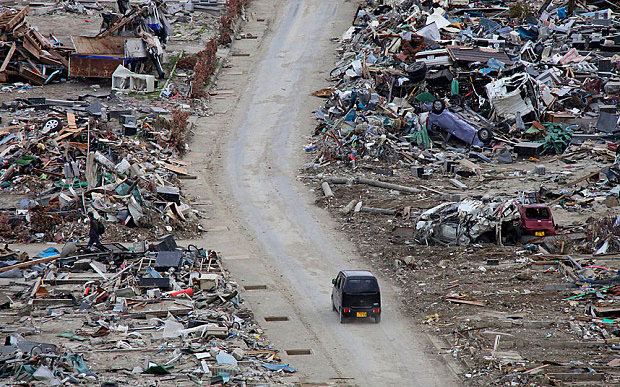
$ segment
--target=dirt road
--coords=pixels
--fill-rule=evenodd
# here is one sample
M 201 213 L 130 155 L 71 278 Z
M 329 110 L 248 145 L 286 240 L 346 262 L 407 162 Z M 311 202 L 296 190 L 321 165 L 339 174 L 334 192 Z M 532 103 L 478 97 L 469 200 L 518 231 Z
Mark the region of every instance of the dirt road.
M 369 268 L 357 254 L 354 246 L 341 235 L 327 213 L 314 205 L 311 193 L 295 178 L 303 162 L 303 142 L 313 129 L 312 111 L 320 103 L 309 93 L 326 85 L 325 79 L 334 61 L 334 46 L 329 39 L 341 35 L 350 23 L 356 7 L 355 3 L 330 0 L 254 0 L 249 9 L 249 20 L 241 32 L 259 38 L 236 40 L 232 46 L 231 67 L 223 69 L 217 85 L 218 95 L 212 98 L 213 116 L 198 121 L 188 159 L 199 178 L 186 185 L 210 218 L 202 223 L 210 230 L 202 242 L 223 252 L 225 265 L 248 290 L 244 295 L 252 306 L 267 335 L 283 350 L 305 350 L 307 354 L 284 356 L 286 361 L 300 368 L 300 379 L 309 383 L 351 378 L 350 383 L 376 386 L 453 385 L 458 379 L 447 365 L 437 345 L 400 312 L 399 291 L 378 273 L 382 288 L 383 320 L 379 325 L 364 320 L 341 325 L 330 305 L 331 279 L 343 268 Z M 269 316 L 286 317 L 287 321 L 265 321 Z

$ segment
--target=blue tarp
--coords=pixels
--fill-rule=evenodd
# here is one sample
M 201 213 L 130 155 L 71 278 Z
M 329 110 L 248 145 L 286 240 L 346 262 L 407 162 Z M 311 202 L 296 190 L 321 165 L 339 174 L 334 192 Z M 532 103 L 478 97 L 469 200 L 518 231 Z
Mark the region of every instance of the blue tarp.
M 51 247 L 40 252 L 35 258 L 44 258 L 60 254 L 60 251 L 55 248 Z
M 292 373 L 297 371 L 297 369 L 289 366 L 289 364 L 280 364 L 262 363 L 262 366 L 272 371 L 276 371 L 283 370 L 288 373 Z

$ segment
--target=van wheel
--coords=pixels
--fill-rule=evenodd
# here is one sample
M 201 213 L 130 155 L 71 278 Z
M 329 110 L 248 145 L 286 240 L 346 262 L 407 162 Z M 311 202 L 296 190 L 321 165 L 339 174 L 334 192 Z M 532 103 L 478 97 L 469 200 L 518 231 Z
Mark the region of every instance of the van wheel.
M 345 321 L 345 317 L 342 311 L 343 310 L 340 310 L 339 315 L 339 320 L 342 325 Z
M 444 101 L 440 99 L 436 99 L 438 100 L 433 101 L 431 109 L 433 113 L 438 115 L 442 113 L 445 110 L 446 106 Z
M 333 299 L 332 300 L 332 311 L 336 311 L 337 310 L 334 304 Z
M 478 131 L 478 137 L 481 142 L 485 144 L 489 143 L 492 139 L 492 134 L 490 130 L 486 128 L 483 128 Z
M 375 323 L 380 323 L 381 319 L 381 315 L 377 315 L 374 317 Z

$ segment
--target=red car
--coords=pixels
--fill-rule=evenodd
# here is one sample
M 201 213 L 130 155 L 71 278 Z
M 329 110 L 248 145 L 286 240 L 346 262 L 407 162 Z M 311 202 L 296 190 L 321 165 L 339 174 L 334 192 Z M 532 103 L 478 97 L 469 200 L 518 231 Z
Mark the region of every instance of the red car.
M 543 236 L 548 236 L 555 235 L 557 230 L 557 225 L 555 224 L 551 210 L 546 204 L 529 204 L 519 206 L 520 218 L 520 226 L 522 233 L 526 235 Z

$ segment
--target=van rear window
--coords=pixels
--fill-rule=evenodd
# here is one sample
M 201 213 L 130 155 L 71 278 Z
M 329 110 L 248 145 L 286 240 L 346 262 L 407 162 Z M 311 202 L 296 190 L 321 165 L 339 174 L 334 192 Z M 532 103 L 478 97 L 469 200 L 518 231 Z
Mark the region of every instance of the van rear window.
M 357 293 L 378 292 L 379 288 L 376 279 L 372 278 L 365 279 L 365 278 L 351 278 L 346 281 L 344 289 L 344 293 Z
M 549 212 L 547 208 L 526 208 L 525 213 L 526 218 L 529 219 L 541 220 L 545 220 L 550 218 Z

